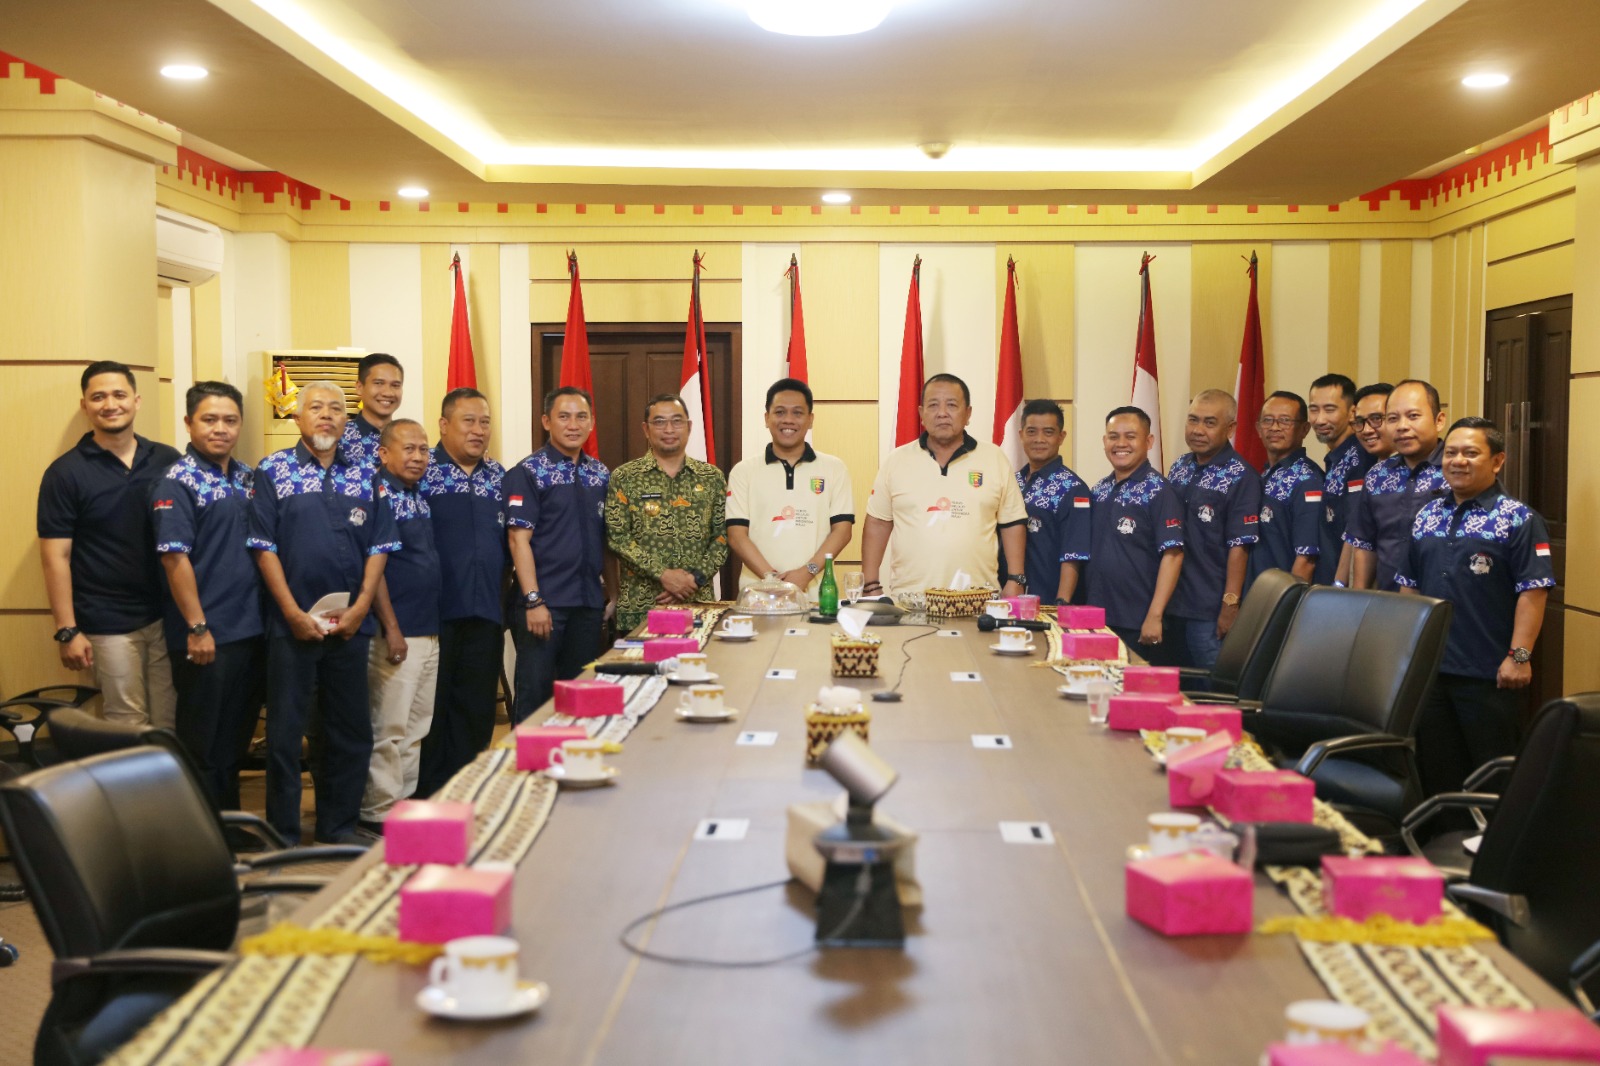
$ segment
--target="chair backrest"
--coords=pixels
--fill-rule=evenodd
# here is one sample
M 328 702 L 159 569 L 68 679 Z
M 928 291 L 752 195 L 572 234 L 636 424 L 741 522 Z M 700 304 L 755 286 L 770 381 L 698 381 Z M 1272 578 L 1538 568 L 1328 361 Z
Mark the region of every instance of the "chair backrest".
M 159 947 L 228 950 L 237 930 L 241 898 L 231 856 L 213 812 L 178 761 L 168 751 L 143 747 L 59 764 L 0 785 L 0 820 L 43 929 L 57 957 L 85 956 L 122 948 Z
M 1568 968 L 1577 955 L 1600 937 L 1600 835 L 1600 693 L 1590 692 L 1548 702 L 1534 720 L 1473 862 L 1469 882 L 1475 886 L 1528 897 L 1530 919 L 1523 927 L 1491 916 L 1506 947 L 1554 986 L 1565 989 Z
M 1419 709 L 1441 661 L 1451 619 L 1451 604 L 1424 596 L 1318 586 L 1306 591 L 1292 621 L 1260 700 L 1267 709 L 1324 719 L 1335 731 L 1322 734 L 1329 737 L 1354 732 L 1386 732 L 1407 738 L 1413 734 Z
M 48 724 L 56 751 L 61 759 L 78 760 L 104 753 L 148 746 L 164 749 L 173 755 L 205 796 L 205 789 L 187 749 L 172 730 L 153 726 L 105 720 L 77 708 L 64 707 L 51 710 L 48 715 Z
M 1246 701 L 1259 699 L 1295 612 L 1309 585 L 1288 571 L 1272 569 L 1263 572 L 1255 579 L 1243 600 L 1236 620 L 1223 642 L 1210 676 L 1212 690 L 1231 693 Z

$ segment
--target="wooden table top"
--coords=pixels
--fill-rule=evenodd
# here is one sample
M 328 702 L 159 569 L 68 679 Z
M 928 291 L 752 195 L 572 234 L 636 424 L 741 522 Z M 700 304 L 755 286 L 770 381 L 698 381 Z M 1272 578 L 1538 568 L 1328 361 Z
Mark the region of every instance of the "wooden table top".
M 788 618 L 758 620 L 758 636 L 747 644 L 715 641 L 708 651 L 739 720 L 718 726 L 680 723 L 671 712 L 681 690 L 671 689 L 613 759 L 622 772 L 616 787 L 564 793 L 516 877 L 513 934 L 521 941 L 523 977 L 549 982 L 552 998 L 536 1015 L 501 1022 L 455 1023 L 430 1019 L 412 1004 L 425 974 L 404 966 L 359 963 L 315 1037 L 318 1047 L 380 1047 L 398 1063 L 730 1063 L 1209 1063 L 1250 1064 L 1283 1030 L 1282 1007 L 1294 999 L 1327 997 L 1290 936 L 1162 937 L 1125 916 L 1124 849 L 1143 839 L 1146 814 L 1166 809 L 1167 784 L 1134 735 L 1089 726 L 1084 705 L 1056 695 L 1061 676 L 1039 666 L 1043 649 L 1023 658 L 996 655 L 970 619 L 952 623 L 959 636 L 926 636 L 910 645 L 901 704 L 872 703 L 871 746 L 902 774 L 880 807 L 920 833 L 915 862 L 926 904 L 909 913 L 905 950 L 836 948 L 759 970 L 690 968 L 636 958 L 617 942 L 624 925 L 663 904 L 784 878 L 787 805 L 834 797 L 841 791 L 822 771 L 804 769 L 804 705 L 830 678 L 828 626 Z M 810 891 L 792 885 L 674 912 L 648 933 L 652 951 L 715 958 L 761 958 L 808 946 L 815 930 Z M 853 683 L 869 691 L 891 687 L 902 662 L 901 646 L 926 628 L 882 628 L 881 679 Z M 1563 1000 L 1497 947 L 1489 949 L 1505 971 L 1542 1006 Z M 694 841 L 695 826 L 709 816 L 750 820 L 741 841 Z M 1003 844 L 1000 821 L 1048 822 L 1054 845 Z M 1255 918 L 1294 913 L 1293 904 L 1258 874 Z M 776 731 L 772 747 L 736 746 L 741 731 Z M 1008 734 L 1011 750 L 977 750 L 973 734 Z M 953 683 L 951 672 L 980 672 L 981 683 Z M 774 668 L 797 670 L 796 680 L 767 679 Z

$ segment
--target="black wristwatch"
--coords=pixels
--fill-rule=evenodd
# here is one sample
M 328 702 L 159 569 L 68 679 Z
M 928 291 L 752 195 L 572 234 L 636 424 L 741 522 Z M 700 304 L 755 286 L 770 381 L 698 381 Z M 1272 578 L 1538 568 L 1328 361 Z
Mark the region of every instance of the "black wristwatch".
M 531 610 L 545 605 L 545 601 L 538 589 L 525 593 L 524 604 L 526 609 Z
M 1531 650 L 1523 647 L 1515 647 L 1509 652 L 1509 656 L 1516 664 L 1526 664 L 1531 660 L 1532 654 Z
M 63 645 L 72 641 L 80 633 L 80 629 L 76 627 L 63 627 L 55 632 L 53 636 L 54 641 Z
M 698 571 L 690 570 L 689 572 L 698 586 L 702 586 L 706 584 L 708 579 Z
M 1004 576 L 1006 582 L 1013 582 L 1018 584 L 1025 589 L 1029 583 L 1025 574 L 1008 574 Z
M 208 623 L 201 622 L 190 626 L 187 629 L 188 635 L 197 637 L 206 635 L 209 631 Z

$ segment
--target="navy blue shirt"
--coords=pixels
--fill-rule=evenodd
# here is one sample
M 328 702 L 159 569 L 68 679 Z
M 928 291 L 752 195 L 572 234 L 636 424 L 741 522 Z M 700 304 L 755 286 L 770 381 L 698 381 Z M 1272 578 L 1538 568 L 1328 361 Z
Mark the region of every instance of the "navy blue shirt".
M 433 532 L 440 558 L 443 584 L 439 604 L 441 621 L 475 618 L 498 623 L 502 620 L 501 603 L 505 573 L 509 560 L 505 531 L 502 487 L 505 471 L 500 464 L 485 455 L 469 476 L 441 445 L 434 448 L 428 469 L 418 488 L 431 509 Z
M 74 447 L 50 464 L 42 479 L 37 504 L 37 535 L 42 539 L 71 539 L 70 559 L 74 618 L 77 628 L 90 635 L 130 633 L 162 618 L 161 578 L 149 516 L 149 489 L 180 456 L 173 447 L 138 436 L 131 466 L 95 443 L 92 433 L 86 433 Z
M 151 502 L 156 554 L 181 553 L 188 555 L 195 577 L 203 614 L 212 639 L 218 646 L 260 636 L 263 632 L 259 570 L 246 544 L 254 481 L 253 469 L 237 459 L 230 460 L 227 471 L 199 455 L 191 446 L 153 487 Z M 170 648 L 186 648 L 188 624 L 169 593 L 166 603 L 164 632 Z
M 1057 456 L 1034 474 L 1027 465 L 1017 471 L 1017 480 L 1028 516 L 1025 572 L 1028 579 L 1028 590 L 1046 603 L 1053 602 L 1060 587 L 1061 563 L 1079 562 L 1080 578 L 1073 598 L 1083 602 L 1082 565 L 1090 559 L 1091 535 L 1091 497 L 1087 485 Z M 1002 553 L 1000 572 L 1006 571 Z
M 1314 583 L 1331 584 L 1335 579 L 1342 550 L 1351 501 L 1362 492 L 1364 477 L 1376 460 L 1352 433 L 1344 442 L 1330 450 L 1327 456 L 1322 499 L 1323 509 L 1320 533 L 1321 551 L 1313 577 Z
M 1441 440 L 1431 456 L 1413 469 L 1397 454 L 1371 465 L 1364 479 L 1362 490 L 1350 504 L 1344 540 L 1355 548 L 1376 552 L 1376 589 L 1390 591 L 1396 588 L 1395 573 L 1408 557 L 1414 520 L 1426 503 L 1450 493 L 1439 467 L 1444 444 Z
M 1453 616 L 1440 672 L 1487 679 L 1494 678 L 1512 647 L 1516 602 L 1522 591 L 1555 586 L 1546 527 L 1540 515 L 1503 493 L 1498 484 L 1473 499 L 1457 505 L 1452 494 L 1426 502 L 1415 518 L 1407 554 L 1394 576 L 1397 584 L 1453 603 Z
M 580 451 L 576 462 L 563 454 L 552 444 L 548 444 L 505 473 L 506 527 L 532 529 L 531 543 L 541 595 L 553 607 L 603 607 L 605 601 L 601 575 L 606 534 L 603 515 L 609 472 L 604 464 Z M 514 589 L 518 601 L 525 590 Z
M 350 462 L 360 467 L 369 478 L 375 474 L 379 463 L 377 454 L 382 428 L 372 425 L 358 412 L 348 418 L 341 440 L 345 453 Z
M 1191 452 L 1174 461 L 1167 477 L 1183 503 L 1186 537 L 1184 567 L 1167 613 L 1181 619 L 1203 620 L 1215 618 L 1221 609 L 1226 580 L 1228 554 L 1233 547 L 1254 545 L 1257 541 L 1261 500 L 1260 477 L 1227 442 L 1211 461 L 1200 466 Z
M 385 566 L 384 578 L 398 627 L 404 636 L 436 636 L 440 627 L 441 559 L 436 547 L 429 503 L 416 488 L 409 488 L 388 470 L 380 467 L 376 474 L 376 486 L 381 500 L 386 504 L 398 533 L 400 550 L 392 554 Z
M 1291 570 L 1296 557 L 1315 557 L 1321 553 L 1320 533 L 1324 480 L 1322 469 L 1308 458 L 1304 449 L 1299 447 L 1270 466 L 1262 477 L 1262 498 L 1258 528 L 1259 541 L 1250 553 L 1249 573 L 1252 577 L 1267 569 Z
M 1106 610 L 1108 624 L 1117 628 L 1141 629 L 1154 594 L 1162 553 L 1185 545 L 1183 506 L 1173 487 L 1146 462 L 1119 484 L 1111 474 L 1092 488 L 1091 531 L 1091 565 L 1088 569 L 1087 603 Z
M 398 551 L 401 546 L 390 510 L 375 501 L 372 476 L 352 463 L 341 443 L 326 470 L 302 442 L 264 458 L 257 469 L 247 545 L 253 549 L 271 551 L 279 556 L 292 597 L 302 610 L 308 610 L 324 595 L 346 591 L 354 603 L 360 592 L 367 557 Z M 270 635 L 291 636 L 281 611 L 268 611 Z M 370 638 L 376 627 L 370 611 L 358 632 Z

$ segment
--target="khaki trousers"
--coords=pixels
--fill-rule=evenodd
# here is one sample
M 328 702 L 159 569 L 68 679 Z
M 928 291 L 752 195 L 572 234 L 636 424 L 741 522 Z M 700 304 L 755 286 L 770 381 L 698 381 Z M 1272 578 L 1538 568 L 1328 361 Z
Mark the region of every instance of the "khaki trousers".
M 102 691 L 102 716 L 109 721 L 173 729 L 176 722 L 176 696 L 162 623 L 158 621 L 132 632 L 121 634 L 85 635 L 93 648 L 94 658 L 92 670 L 95 685 Z
M 416 791 L 422 742 L 431 729 L 438 676 L 439 640 L 437 636 L 407 637 L 407 657 L 401 664 L 389 662 L 387 642 L 378 636 L 371 641 L 368 675 L 373 742 L 367 782 L 361 805 L 361 820 L 381 822 L 396 801 L 411 797 Z

